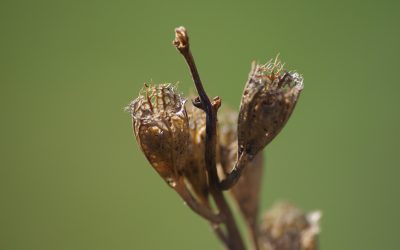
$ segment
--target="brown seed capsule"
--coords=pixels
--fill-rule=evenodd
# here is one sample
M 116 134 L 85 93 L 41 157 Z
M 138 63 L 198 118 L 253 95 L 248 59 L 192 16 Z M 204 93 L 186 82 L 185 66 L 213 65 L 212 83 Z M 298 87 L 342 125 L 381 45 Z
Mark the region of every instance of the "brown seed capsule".
M 217 130 L 218 136 L 218 143 L 217 152 L 218 150 L 217 158 L 218 162 L 220 162 L 224 170 L 224 172 L 228 172 L 234 165 L 236 161 L 237 157 L 237 120 L 238 116 L 237 112 L 230 110 L 224 110 L 221 111 L 218 118 L 219 122 L 218 131 Z
M 321 217 L 321 211 L 316 211 L 306 214 L 299 209 L 292 205 L 287 203 L 278 203 L 265 213 L 263 217 L 262 223 L 260 226 L 259 245 L 262 250 L 314 250 L 318 249 L 317 241 L 317 237 L 319 233 L 319 221 Z
M 133 101 L 127 108 L 131 114 L 134 134 L 141 149 L 150 163 L 154 168 L 167 183 L 173 187 L 178 179 L 183 173 L 182 169 L 184 168 L 188 153 L 186 149 L 189 141 L 189 128 L 188 117 L 185 108 L 185 100 L 180 95 L 176 93 L 175 86 L 171 84 L 161 84 L 156 86 L 146 85 L 142 90 L 138 98 Z
M 187 178 L 193 190 L 203 203 L 208 204 L 208 191 L 209 193 L 207 175 L 204 154 L 205 156 L 205 138 L 206 120 L 205 113 L 201 110 L 193 106 L 192 106 L 186 110 L 188 110 L 189 123 L 190 137 L 190 142 L 187 149 L 190 153 L 188 157 L 187 165 L 184 170 L 185 177 Z
M 258 233 L 258 227 L 257 223 L 260 195 L 263 165 L 263 156 L 261 152 L 255 156 L 252 161 L 248 162 L 239 180 L 230 190 L 233 197 L 239 207 L 250 230 L 254 241 L 256 241 Z M 237 157 L 237 135 L 236 130 L 237 116 L 236 112 L 230 111 L 232 112 L 223 112 L 219 119 L 220 123 L 219 132 L 219 149 L 220 163 L 224 171 L 219 172 L 230 172 L 231 169 L 235 164 Z
M 257 65 L 253 62 L 251 71 L 243 93 L 238 122 L 238 130 L 239 156 L 245 151 L 249 159 L 253 157 L 269 143 L 271 142 L 284 126 L 289 118 L 295 106 L 303 86 L 303 78 L 297 72 L 288 72 L 283 69 L 283 65 L 277 58 L 273 61 L 269 61 L 266 65 Z

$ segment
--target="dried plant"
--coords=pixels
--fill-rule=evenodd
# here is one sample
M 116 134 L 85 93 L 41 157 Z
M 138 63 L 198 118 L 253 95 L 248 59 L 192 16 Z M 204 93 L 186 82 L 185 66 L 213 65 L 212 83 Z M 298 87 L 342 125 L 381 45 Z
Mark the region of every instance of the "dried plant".
M 285 125 L 294 109 L 303 87 L 303 77 L 296 72 L 285 70 L 278 57 L 262 65 L 253 62 L 249 76 L 243 92 L 239 113 L 229 110 L 222 113 L 217 124 L 217 114 L 222 102 L 218 96 L 210 100 L 203 86 L 190 49 L 189 38 L 185 28 L 181 27 L 175 29 L 174 45 L 187 62 L 198 96 L 189 103 L 178 93 L 175 84 L 145 85 L 138 97 L 126 108 L 131 113 L 133 131 L 140 148 L 152 166 L 170 187 L 176 191 L 193 211 L 209 221 L 217 236 L 228 250 L 236 250 L 247 249 L 232 212 L 223 191 L 227 189 L 236 202 L 247 225 L 254 249 L 309 250 L 317 249 L 318 222 L 320 214 L 316 212 L 307 215 L 291 205 L 281 205 L 267 211 L 261 224 L 258 220 L 259 205 L 263 166 L 262 150 L 275 138 Z

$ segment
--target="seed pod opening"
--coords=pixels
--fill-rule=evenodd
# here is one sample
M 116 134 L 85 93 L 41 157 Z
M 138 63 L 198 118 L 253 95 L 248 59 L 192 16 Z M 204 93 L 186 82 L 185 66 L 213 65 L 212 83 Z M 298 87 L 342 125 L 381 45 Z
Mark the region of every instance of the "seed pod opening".
M 238 130 L 239 156 L 245 151 L 249 158 L 253 157 L 269 143 L 274 139 L 284 126 L 289 118 L 296 104 L 303 86 L 303 79 L 301 75 L 292 71 L 287 71 L 283 69 L 283 64 L 279 61 L 277 57 L 274 61 L 270 61 L 263 65 L 257 65 L 253 62 L 249 78 L 245 86 L 241 103 L 238 122 Z
M 189 137 L 189 127 L 188 118 L 184 104 L 186 100 L 176 93 L 176 87 L 171 84 L 160 84 L 158 85 L 146 85 L 141 91 L 138 98 L 131 102 L 127 109 L 131 113 L 133 130 L 139 146 L 153 167 L 167 183 L 173 187 L 176 183 L 177 179 L 182 175 L 182 168 L 184 167 L 187 157 L 187 148 Z

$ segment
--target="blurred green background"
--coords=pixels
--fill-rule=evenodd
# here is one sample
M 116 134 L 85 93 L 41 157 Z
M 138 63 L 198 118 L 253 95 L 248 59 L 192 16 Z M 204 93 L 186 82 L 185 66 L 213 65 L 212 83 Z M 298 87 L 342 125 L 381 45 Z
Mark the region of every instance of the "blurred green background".
M 296 69 L 305 76 L 305 88 L 293 116 L 283 131 L 266 150 L 267 159 L 264 179 L 262 207 L 267 209 L 276 200 L 288 200 L 306 210 L 319 209 L 323 210 L 321 249 L 397 249 L 400 244 L 399 229 L 400 218 L 398 153 L 399 147 L 399 98 L 400 84 L 396 76 L 399 70 L 400 18 L 398 1 L 196 1 L 17 1 L 1 0 L 0 5 L 0 153 L 0 250 L 126 249 L 221 249 L 208 224 L 191 212 L 153 170 L 140 152 L 132 135 L 129 115 L 122 110 L 138 93 L 144 82 L 179 82 L 183 92 L 193 89 L 186 65 L 171 43 L 174 36 L 173 29 L 181 25 L 186 26 L 191 36 L 193 52 L 206 88 L 211 96 L 220 95 L 224 103 L 238 108 L 243 87 L 253 59 L 263 62 L 279 53 L 289 69 Z

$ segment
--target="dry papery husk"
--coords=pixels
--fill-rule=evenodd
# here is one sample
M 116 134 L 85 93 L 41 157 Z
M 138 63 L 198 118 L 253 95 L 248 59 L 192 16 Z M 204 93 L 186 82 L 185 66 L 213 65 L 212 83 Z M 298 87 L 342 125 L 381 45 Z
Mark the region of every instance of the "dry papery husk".
M 185 99 L 177 93 L 175 85 L 171 84 L 147 85 L 147 83 L 138 96 L 126 109 L 131 113 L 133 130 L 140 148 L 153 167 L 164 180 L 173 187 L 178 179 L 183 175 L 183 170 L 189 154 L 186 149 L 189 143 L 189 122 L 185 107 Z
M 248 80 L 245 86 L 241 102 L 238 123 L 238 132 L 239 154 L 245 153 L 248 158 L 253 157 L 267 145 L 271 142 L 282 129 L 291 115 L 299 97 L 300 93 L 303 88 L 303 78 L 297 72 L 289 72 L 283 69 L 283 65 L 276 57 L 275 61 L 270 61 L 264 65 L 259 65 L 253 62 Z

